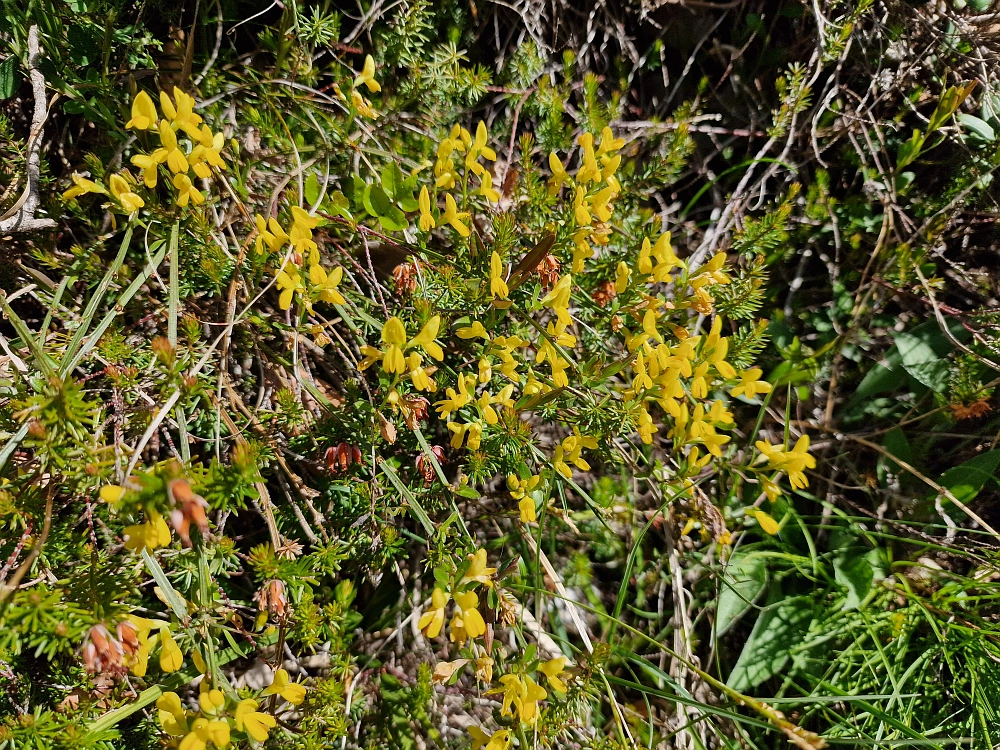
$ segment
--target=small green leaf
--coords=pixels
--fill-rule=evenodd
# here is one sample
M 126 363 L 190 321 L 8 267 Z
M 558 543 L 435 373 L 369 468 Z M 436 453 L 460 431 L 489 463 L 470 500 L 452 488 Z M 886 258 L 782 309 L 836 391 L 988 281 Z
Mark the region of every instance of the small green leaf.
M 900 356 L 902 368 L 916 380 L 936 392 L 943 392 L 947 389 L 949 381 L 949 367 L 947 359 L 939 354 L 927 343 L 920 338 L 909 333 L 902 332 L 895 335 L 895 344 Z
M 988 451 L 946 471 L 938 481 L 940 485 L 948 489 L 960 502 L 967 503 L 973 500 L 990 480 L 996 481 L 996 471 L 1000 463 L 1000 451 Z
M 853 547 L 845 550 L 839 555 L 833 559 L 833 564 L 836 582 L 847 589 L 847 596 L 842 610 L 846 611 L 856 609 L 868 594 L 871 588 L 874 576 L 874 571 L 865 556 L 868 550 L 865 548 Z
M 307 203 L 314 205 L 318 200 L 320 192 L 320 186 L 315 173 L 310 173 L 305 182 L 304 189 L 304 196 Z
M 5 100 L 12 97 L 17 88 L 17 73 L 16 66 L 17 60 L 15 56 L 11 55 L 2 62 L 0 62 L 0 100 Z

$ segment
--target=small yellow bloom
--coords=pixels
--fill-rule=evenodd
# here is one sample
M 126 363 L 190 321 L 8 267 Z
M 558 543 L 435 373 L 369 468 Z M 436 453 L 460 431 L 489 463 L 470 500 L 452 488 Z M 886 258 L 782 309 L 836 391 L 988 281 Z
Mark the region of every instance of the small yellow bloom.
M 774 535 L 778 533 L 780 529 L 778 522 L 768 514 L 756 508 L 748 508 L 747 513 L 756 519 L 763 531 L 769 535 Z
M 199 128 L 202 118 L 192 111 L 196 100 L 175 86 L 174 91 L 174 102 L 172 102 L 165 91 L 160 91 L 160 104 L 165 116 L 169 120 L 173 130 L 182 129 L 194 140 L 199 140 Z
M 490 269 L 490 283 L 491 293 L 496 298 L 503 299 L 507 299 L 509 291 L 506 283 L 503 277 L 503 264 L 499 255 L 495 251 L 491 254 Z
M 476 592 L 455 593 L 456 610 L 451 622 L 450 640 L 463 644 L 465 640 L 478 638 L 486 632 L 485 622 L 478 608 L 479 601 Z
M 109 184 L 111 192 L 115 199 L 120 203 L 127 213 L 132 214 L 144 205 L 142 198 L 132 191 L 127 181 L 120 174 L 113 174 L 109 179 Z
M 419 224 L 420 231 L 428 232 L 436 226 L 434 218 L 431 212 L 431 206 L 429 194 L 426 185 L 421 188 L 418 201 L 420 213 Z
M 472 325 L 460 328 L 456 331 L 456 335 L 460 338 L 465 339 L 470 339 L 480 337 L 489 341 L 490 337 L 482 323 L 478 321 L 473 321 Z
M 167 120 L 161 120 L 158 127 L 158 131 L 161 142 L 161 147 L 151 155 L 154 160 L 160 163 L 165 162 L 170 170 L 175 174 L 188 172 L 189 166 L 187 158 L 179 148 L 176 135 Z
M 418 622 L 418 629 L 422 630 L 428 638 L 435 638 L 440 634 L 445 618 L 445 608 L 447 604 L 449 596 L 441 588 L 435 588 L 432 594 L 432 604 L 431 609 L 423 613 Z
M 563 693 L 567 691 L 566 685 L 560 678 L 564 671 L 567 660 L 566 656 L 561 656 L 545 662 L 538 667 L 538 671 L 542 672 L 546 677 L 549 684 L 553 689 Z
M 294 294 L 303 288 L 302 281 L 299 270 L 294 264 L 286 263 L 283 269 L 279 271 L 276 277 L 276 286 L 281 292 L 279 299 L 279 307 L 283 310 L 287 310 L 290 308 Z
M 468 219 L 471 215 L 467 212 L 458 212 L 458 208 L 454 198 L 450 193 L 445 195 L 446 208 L 442 218 L 443 221 L 450 224 L 462 237 L 468 237 L 471 233 L 469 228 L 463 223 L 463 219 Z
M 92 193 L 107 194 L 106 189 L 94 181 L 85 178 L 74 172 L 71 176 L 74 186 L 65 191 L 62 195 L 63 199 L 70 200 L 88 193 Z
M 131 109 L 131 118 L 126 124 L 126 129 L 147 130 L 156 128 L 158 119 L 155 105 L 151 97 L 144 90 L 138 93 L 133 101 Z
M 149 520 L 145 523 L 126 527 L 124 531 L 125 547 L 137 553 L 145 549 L 151 550 L 169 545 L 171 540 L 169 527 L 159 513 L 154 510 L 147 513 Z
M 230 726 L 225 720 L 209 720 L 200 716 L 192 722 L 190 731 L 179 744 L 178 750 L 204 750 L 210 742 L 218 748 L 222 748 L 229 744 L 230 738 Z
M 313 285 L 312 294 L 319 300 L 331 304 L 345 304 L 345 299 L 337 288 L 341 282 L 343 275 L 343 270 L 342 266 L 336 266 L 329 274 L 320 264 L 315 264 L 310 267 L 310 281 Z
M 160 667 L 165 672 L 174 672 L 180 669 L 183 664 L 183 655 L 179 647 L 172 637 L 165 623 L 160 630 L 160 642 L 161 646 L 160 655 Z
M 306 693 L 306 687 L 298 683 L 291 682 L 287 670 L 283 669 L 276 670 L 271 685 L 261 693 L 264 695 L 278 695 L 293 705 L 298 705 L 304 700 Z
M 193 184 L 189 177 L 185 174 L 176 174 L 173 179 L 173 185 L 178 191 L 176 202 L 178 206 L 183 207 L 187 205 L 189 201 L 195 205 L 201 204 L 205 201 L 205 197 Z
M 510 745 L 510 731 L 504 729 L 498 730 L 491 735 L 487 733 L 477 726 L 470 726 L 468 730 L 472 740 L 472 750 L 506 750 Z
M 485 549 L 480 548 L 475 553 L 468 556 L 470 567 L 460 581 L 460 585 L 465 583 L 474 581 L 488 586 L 492 586 L 492 577 L 496 572 L 497 568 L 487 567 L 487 553 Z
M 441 318 L 438 314 L 429 319 L 418 334 L 406 344 L 407 349 L 417 346 L 422 347 L 429 356 L 438 361 L 442 361 L 444 354 L 442 348 L 435 340 L 440 328 Z
M 375 63 L 373 57 L 369 54 L 365 59 L 362 71 L 354 80 L 354 86 L 357 87 L 364 84 L 368 89 L 370 93 L 378 93 L 381 89 L 381 85 L 374 79 L 375 71 Z
M 262 742 L 267 739 L 270 728 L 276 727 L 276 721 L 273 716 L 257 711 L 258 703 L 252 699 L 244 699 L 238 704 L 234 712 L 234 719 L 237 730 L 245 732 L 252 738 L 258 742 Z
M 765 394 L 771 391 L 771 385 L 767 382 L 759 379 L 763 371 L 759 368 L 754 367 L 747 370 L 740 374 L 740 382 L 732 389 L 731 394 L 735 396 L 743 395 L 750 400 L 759 394 Z

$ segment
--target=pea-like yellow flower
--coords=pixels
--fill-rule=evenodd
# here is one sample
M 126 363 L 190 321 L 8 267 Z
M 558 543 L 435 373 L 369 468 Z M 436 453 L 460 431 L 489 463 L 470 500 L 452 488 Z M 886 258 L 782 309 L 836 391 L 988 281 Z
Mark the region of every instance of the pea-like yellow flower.
M 165 116 L 170 122 L 172 129 L 181 129 L 194 140 L 199 140 L 199 127 L 202 121 L 202 117 L 192 111 L 196 100 L 175 86 L 174 91 L 174 100 L 173 103 L 165 91 L 160 91 L 160 105 Z
M 456 201 L 450 193 L 445 195 L 445 200 L 446 206 L 445 211 L 441 218 L 444 222 L 448 223 L 463 237 L 468 237 L 471 233 L 469 228 L 462 221 L 469 219 L 470 215 L 468 212 L 459 212 Z
M 491 294 L 496 298 L 503 299 L 507 299 L 509 292 L 508 287 L 503 277 L 503 263 L 498 253 L 494 251 L 491 255 L 490 266 L 490 284 Z
M 155 188 L 157 181 L 158 165 L 166 161 L 168 153 L 165 149 L 159 149 L 150 155 L 142 154 L 138 154 L 131 157 L 131 163 L 142 170 L 143 181 L 147 188 Z
M 570 178 L 567 171 L 555 152 L 550 152 L 548 160 L 550 169 L 552 176 L 550 179 L 548 188 L 550 195 L 555 195 Z
M 387 345 L 382 358 L 382 366 L 384 371 L 390 374 L 404 374 L 406 370 L 406 363 L 403 351 L 406 341 L 406 333 L 404 324 L 400 318 L 394 316 L 389 318 L 383 326 L 381 334 L 381 341 Z
M 497 568 L 487 567 L 487 553 L 485 549 L 480 548 L 475 553 L 468 555 L 468 560 L 471 565 L 460 581 L 459 585 L 471 582 L 477 582 L 487 586 L 492 586 L 492 577 L 496 572 Z
M 270 695 L 278 695 L 293 705 L 298 705 L 304 700 L 306 693 L 306 687 L 300 683 L 291 682 L 287 670 L 280 668 L 275 673 L 271 685 L 261 693 L 265 696 Z
M 345 304 L 345 299 L 337 288 L 343 279 L 343 270 L 342 266 L 336 266 L 329 274 L 320 264 L 315 264 L 310 267 L 309 273 L 310 281 L 313 286 L 312 293 L 316 299 L 329 304 Z
M 158 720 L 165 733 L 175 737 L 187 734 L 189 730 L 187 714 L 178 695 L 174 692 L 165 692 L 157 699 L 156 704 L 158 711 Z
M 295 265 L 290 263 L 286 263 L 283 269 L 279 271 L 276 277 L 276 286 L 281 292 L 279 296 L 279 307 L 283 310 L 288 310 L 291 305 L 294 294 L 298 291 L 303 289 L 302 279 L 299 273 L 299 269 Z
M 144 202 L 142 198 L 132 191 L 131 187 L 125 179 L 119 174 L 113 174 L 109 179 L 109 186 L 112 194 L 116 200 L 120 203 L 127 213 L 131 214 L 144 206 Z
M 107 194 L 107 190 L 102 186 L 95 182 L 84 177 L 79 174 L 74 172 L 71 176 L 74 185 L 63 193 L 62 197 L 68 201 L 82 195 L 89 193 Z
M 174 672 L 180 669 L 183 664 L 183 655 L 179 647 L 176 642 L 172 637 L 166 624 L 162 624 L 160 630 L 160 667 L 165 672 Z
M 472 325 L 460 328 L 456 331 L 456 335 L 460 338 L 465 339 L 471 339 L 479 337 L 489 341 L 490 337 L 482 323 L 478 321 L 473 321 Z
M 564 693 L 567 691 L 566 685 L 560 677 L 564 673 L 567 660 L 566 656 L 561 656 L 540 664 L 537 670 L 545 675 L 549 685 L 555 690 Z
M 131 108 L 131 118 L 126 124 L 126 129 L 147 130 L 156 129 L 158 117 L 154 102 L 147 92 L 141 91 L 136 96 L 133 101 Z
M 226 165 L 221 153 L 224 146 L 224 137 L 221 132 L 213 134 L 207 125 L 201 125 L 199 143 L 192 149 L 189 160 L 195 173 L 202 178 L 209 178 L 212 173 L 210 167 L 214 166 L 221 170 L 226 170 Z
M 480 177 L 481 181 L 480 194 L 493 204 L 499 202 L 500 198 L 499 192 L 492 187 L 492 177 L 489 171 L 483 171 Z
M 204 750 L 210 742 L 218 748 L 222 748 L 230 743 L 230 726 L 226 721 L 218 719 L 210 720 L 200 716 L 192 722 L 190 731 L 179 744 L 178 750 Z
M 171 540 L 170 530 L 162 516 L 155 509 L 147 512 L 148 519 L 145 523 L 126 527 L 124 531 L 125 547 L 130 550 L 139 553 L 146 549 L 152 550 L 169 545 Z
M 161 144 L 161 148 L 154 152 L 151 156 L 157 162 L 165 162 L 170 170 L 175 174 L 188 172 L 189 166 L 187 158 L 179 148 L 176 136 L 167 120 L 161 120 L 158 127 Z
M 420 213 L 419 224 L 420 231 L 428 232 L 436 226 L 435 220 L 431 212 L 431 206 L 428 188 L 424 185 L 421 189 L 418 200 Z
M 442 361 L 444 354 L 442 348 L 435 340 L 440 329 L 441 319 L 440 315 L 435 315 L 428 320 L 422 328 L 420 332 L 406 344 L 406 350 L 420 345 L 429 356 L 438 361 Z
M 362 71 L 354 80 L 354 86 L 357 87 L 363 85 L 367 87 L 370 93 L 378 93 L 381 89 L 381 85 L 374 79 L 376 67 L 373 57 L 369 54 L 365 59 Z
M 498 730 L 492 734 L 488 734 L 479 727 L 471 725 L 468 729 L 472 742 L 472 750 L 507 750 L 511 744 L 510 730 L 502 729 Z
M 464 443 L 468 450 L 476 451 L 480 448 L 483 428 L 482 424 L 477 421 L 476 422 L 466 423 L 447 422 L 446 425 L 449 430 L 454 433 L 450 441 L 451 448 L 460 449 Z
M 750 400 L 759 394 L 765 394 L 771 391 L 771 384 L 759 379 L 763 371 L 759 368 L 755 367 L 747 370 L 740 374 L 740 382 L 732 389 L 731 394 L 735 396 L 743 395 Z
M 178 191 L 176 202 L 178 206 L 183 207 L 187 205 L 189 201 L 195 205 L 201 204 L 205 201 L 205 197 L 194 185 L 191 180 L 187 175 L 183 174 L 176 174 L 173 179 L 173 185 Z
M 478 608 L 479 601 L 476 592 L 455 593 L 454 597 L 456 609 L 451 622 L 449 636 L 451 641 L 463 644 L 466 640 L 478 638 L 486 632 L 486 624 Z
M 441 588 L 435 588 L 432 594 L 432 598 L 431 609 L 423 613 L 418 622 L 418 629 L 422 630 L 428 638 L 435 638 L 440 634 L 445 618 L 445 610 L 449 597 Z
M 233 718 L 238 731 L 244 731 L 252 738 L 258 742 L 262 742 L 267 739 L 270 729 L 276 727 L 276 721 L 274 717 L 268 714 L 257 711 L 258 703 L 251 698 L 240 701 L 235 710 Z
M 755 518 L 762 529 L 769 535 L 774 535 L 778 533 L 780 529 L 778 522 L 767 513 L 756 508 L 749 508 L 746 513 Z

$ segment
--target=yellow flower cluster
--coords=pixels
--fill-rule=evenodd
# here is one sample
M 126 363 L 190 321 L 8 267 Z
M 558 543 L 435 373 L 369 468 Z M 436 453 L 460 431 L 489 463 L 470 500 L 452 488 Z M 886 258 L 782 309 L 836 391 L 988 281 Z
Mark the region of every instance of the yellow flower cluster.
M 258 701 L 251 698 L 236 700 L 219 689 L 210 687 L 209 679 L 205 678 L 200 682 L 197 712 L 186 709 L 178 695 L 172 692 L 165 693 L 157 700 L 158 720 L 163 731 L 169 736 L 180 738 L 178 745 L 179 750 L 205 750 L 209 745 L 223 749 L 231 743 L 233 728 L 258 742 L 264 742 L 277 723 L 274 716 L 260 711 Z M 261 692 L 261 696 L 277 695 L 293 705 L 300 705 L 307 695 L 305 686 L 291 681 L 286 670 L 278 669 L 275 673 L 270 687 Z M 226 708 L 233 703 L 231 711 Z
M 205 195 L 196 188 L 188 174 L 190 170 L 203 180 L 212 176 L 212 167 L 225 171 L 226 165 L 223 157 L 224 137 L 222 133 L 214 133 L 194 111 L 195 99 L 175 87 L 173 100 L 164 90 L 160 92 L 159 101 L 164 117 L 160 120 L 153 99 L 144 91 L 135 96 L 132 106 L 132 117 L 125 126 L 139 131 L 155 130 L 161 145 L 150 154 L 137 154 L 132 157 L 131 163 L 142 171 L 143 181 L 147 188 L 153 189 L 157 184 L 159 165 L 165 164 L 172 176 L 172 183 L 177 191 L 175 199 L 178 206 L 186 206 L 189 202 L 196 205 L 205 201 Z M 179 131 L 188 136 L 190 147 L 186 152 L 178 138 Z
M 430 376 L 436 368 L 425 368 L 420 354 L 414 351 L 406 352 L 414 348 L 419 347 L 434 360 L 441 361 L 444 355 L 441 347 L 435 340 L 438 336 L 441 320 L 440 316 L 434 316 L 426 323 L 415 337 L 408 339 L 404 323 L 400 318 L 393 316 L 383 325 L 381 334 L 382 350 L 365 344 L 361 349 L 364 359 L 359 365 L 359 370 L 365 370 L 376 362 L 381 361 L 383 371 L 391 375 L 400 376 L 409 375 L 411 381 L 416 390 L 433 392 L 437 390 L 437 385 Z
M 74 185 L 63 193 L 62 197 L 67 200 L 71 200 L 88 193 L 111 195 L 126 214 L 132 214 L 145 205 L 144 200 L 132 189 L 137 186 L 134 179 L 129 171 L 125 170 L 119 173 L 113 174 L 108 178 L 108 188 L 97 182 L 88 179 L 77 173 L 70 175 Z
M 313 238 L 312 230 L 318 225 L 319 220 L 300 207 L 291 207 L 292 222 L 287 232 L 274 217 L 266 220 L 260 215 L 254 217 L 256 233 L 255 248 L 258 256 L 264 254 L 265 248 L 272 253 L 279 253 L 287 243 L 293 250 L 292 256 L 285 261 L 276 275 L 276 285 L 280 292 L 279 307 L 283 310 L 289 310 L 296 294 L 303 299 L 306 309 L 311 312 L 313 303 L 319 301 L 331 304 L 344 304 L 345 300 L 338 288 L 343 278 L 343 267 L 337 266 L 328 272 L 321 264 L 318 245 Z M 308 286 L 300 270 L 304 260 L 308 265 Z
M 580 166 L 572 177 L 554 151 L 549 154 L 549 164 L 552 175 L 549 184 L 549 193 L 555 196 L 567 183 L 573 191 L 573 217 L 578 228 L 572 238 L 574 244 L 572 274 L 584 271 L 585 261 L 593 257 L 594 253 L 591 243 L 605 246 L 611 233 L 610 221 L 613 213 L 613 202 L 622 189 L 615 174 L 623 159 L 618 152 L 625 144 L 624 140 L 615 138 L 610 127 L 605 127 L 601 134 L 601 140 L 595 152 L 594 137 L 591 133 L 583 133 L 577 140 L 580 150 Z
M 430 638 L 436 638 L 441 632 L 445 621 L 448 602 L 453 596 L 455 604 L 452 618 L 449 625 L 449 637 L 452 642 L 457 642 L 460 647 L 468 640 L 474 640 L 486 633 L 486 624 L 478 608 L 480 599 L 473 589 L 477 585 L 492 586 L 492 577 L 496 572 L 496 568 L 487 567 L 487 553 L 483 548 L 468 556 L 468 568 L 451 593 L 437 586 L 432 593 L 431 608 L 424 612 L 418 621 L 418 627 Z
M 362 71 L 354 78 L 351 93 L 350 102 L 361 116 L 370 119 L 375 119 L 377 114 L 369 100 L 362 95 L 358 89 L 363 85 L 367 88 L 370 93 L 378 93 L 381 89 L 381 85 L 375 78 L 376 65 L 373 57 L 369 53 L 365 59 Z M 343 93 L 338 84 L 334 84 L 333 89 L 337 97 L 346 103 L 348 99 Z
M 794 447 L 790 450 L 778 447 L 764 441 L 757 441 L 755 445 L 767 461 L 768 468 L 777 471 L 786 473 L 792 486 L 799 489 L 808 487 L 808 479 L 803 471 L 808 468 L 813 470 L 816 466 L 815 458 L 808 453 L 810 438 L 806 435 L 802 435 L 797 441 Z M 769 495 L 773 494 L 774 479 L 764 486 Z

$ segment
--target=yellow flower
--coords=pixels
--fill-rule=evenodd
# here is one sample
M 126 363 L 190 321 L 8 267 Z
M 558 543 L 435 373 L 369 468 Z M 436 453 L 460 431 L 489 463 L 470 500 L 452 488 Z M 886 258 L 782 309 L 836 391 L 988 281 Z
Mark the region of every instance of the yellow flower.
M 179 696 L 173 692 L 165 692 L 158 698 L 156 704 L 158 711 L 158 721 L 165 732 L 172 736 L 182 736 L 188 732 L 187 714 L 183 707 Z
M 342 266 L 337 266 L 329 274 L 320 264 L 315 264 L 310 267 L 309 276 L 314 288 L 312 292 L 318 300 L 331 304 L 345 304 L 345 299 L 337 288 L 343 278 L 343 270 Z
M 161 148 L 156 150 L 151 156 L 154 161 L 161 163 L 165 162 L 170 170 L 175 174 L 187 172 L 189 167 L 187 158 L 179 148 L 176 136 L 167 120 L 161 120 L 158 127 L 158 131 L 161 142 Z
M 109 179 L 109 184 L 111 192 L 115 199 L 118 200 L 127 213 L 132 214 L 144 205 L 142 198 L 132 191 L 127 181 L 120 174 L 113 174 Z
M 221 152 L 224 146 L 224 137 L 221 132 L 213 134 L 207 125 L 201 125 L 199 142 L 191 151 L 190 160 L 198 177 L 207 178 L 211 176 L 210 166 L 214 166 L 222 170 L 226 170 L 226 165 L 222 158 Z
M 406 343 L 406 333 L 404 324 L 400 318 L 394 316 L 389 318 L 383 326 L 381 334 L 381 341 L 388 345 L 383 354 L 382 365 L 384 371 L 391 374 L 404 374 L 406 370 L 406 364 L 403 352 L 403 347 Z
M 199 128 L 202 118 L 192 111 L 196 100 L 175 86 L 174 91 L 174 102 L 171 102 L 170 98 L 165 91 L 160 91 L 160 104 L 165 116 L 169 121 L 173 129 L 182 129 L 194 140 L 199 140 Z M 162 134 L 162 121 L 161 123 L 161 136 Z
M 578 143 L 581 147 L 583 152 L 583 163 L 576 175 L 577 182 L 584 183 L 595 181 L 601 179 L 601 170 L 596 160 L 593 145 L 593 135 L 590 133 L 584 133 L 578 137 Z
M 456 335 L 460 338 L 465 339 L 470 339 L 480 337 L 489 341 L 490 337 L 482 323 L 478 320 L 473 322 L 471 326 L 464 327 L 460 328 L 456 331 Z
M 362 71 L 354 80 L 354 87 L 365 85 L 371 93 L 378 93 L 381 89 L 381 85 L 374 79 L 375 71 L 375 63 L 373 57 L 369 54 L 365 59 Z
M 623 261 L 618 264 L 616 271 L 615 290 L 617 294 L 621 294 L 628 288 L 629 280 L 631 272 L 628 266 Z
M 199 707 L 203 713 L 216 714 L 225 706 L 225 696 L 221 689 L 215 688 L 210 689 L 208 681 L 203 679 L 199 686 Z M 202 660 L 196 649 L 191 655 L 196 666 L 200 667 L 198 662 Z
M 550 152 L 549 157 L 549 165 L 552 176 L 549 182 L 549 192 L 552 196 L 559 191 L 565 182 L 569 181 L 569 175 L 562 163 L 554 152 Z
M 153 509 L 147 513 L 148 519 L 146 523 L 126 527 L 124 531 L 125 547 L 138 553 L 145 549 L 151 550 L 169 545 L 171 540 L 169 528 L 160 514 Z
M 456 610 L 451 621 L 450 640 L 462 644 L 468 639 L 475 639 L 487 632 L 484 619 L 478 609 L 478 597 L 476 593 L 471 592 L 456 593 L 454 597 L 456 605 Z
M 502 729 L 495 732 L 491 735 L 483 731 L 480 727 L 474 726 L 470 726 L 468 730 L 472 740 L 472 750 L 479 750 L 484 747 L 487 750 L 506 750 L 510 745 L 510 731 Z
M 815 458 L 808 454 L 808 450 L 810 441 L 808 435 L 802 435 L 798 440 L 792 450 L 784 452 L 784 468 L 793 487 L 801 489 L 808 487 L 808 480 L 804 472 L 806 468 L 812 469 L 816 467 Z
M 475 451 L 480 448 L 482 431 L 483 428 L 481 423 L 475 422 L 465 424 L 449 422 L 445 424 L 449 430 L 455 433 L 451 439 L 450 444 L 452 448 L 461 448 L 464 441 L 466 446 L 469 450 Z
M 500 194 L 492 186 L 492 177 L 490 172 L 484 170 L 480 177 L 481 181 L 480 194 L 492 203 L 497 203 L 500 199 Z
M 781 494 L 781 487 L 773 481 L 763 477 L 762 482 L 762 490 L 771 502 L 775 502 Z
M 62 195 L 65 200 L 70 200 L 84 194 L 91 193 L 107 194 L 106 189 L 97 183 L 83 177 L 79 174 L 74 172 L 71 176 L 74 186 L 65 191 Z
M 133 129 L 142 130 L 155 129 L 157 125 L 157 114 L 154 102 L 147 92 L 141 91 L 136 95 L 131 107 L 131 118 L 126 124 L 126 129 Z
M 435 588 L 432 594 L 432 608 L 422 614 L 418 622 L 418 629 L 424 631 L 426 636 L 430 638 L 435 638 L 440 634 L 445 618 L 445 608 L 447 604 L 449 596 L 441 588 Z
M 524 675 L 507 674 L 500 677 L 501 687 L 486 692 L 492 694 L 503 693 L 501 715 L 512 715 L 511 706 L 515 708 L 521 721 L 532 725 L 537 719 L 538 715 L 537 702 L 546 698 L 547 694 L 545 690 L 536 684 L 530 676 Z
M 440 345 L 435 342 L 438 334 L 441 322 L 441 318 L 438 314 L 429 319 L 418 334 L 406 344 L 406 349 L 418 346 L 422 347 L 427 354 L 437 361 L 443 360 L 443 351 Z
M 179 647 L 172 637 L 166 624 L 162 624 L 160 630 L 160 667 L 165 672 L 174 672 L 180 669 L 183 664 L 183 655 Z
M 378 115 L 372 106 L 370 101 L 365 98 L 356 90 L 352 90 L 351 95 L 351 100 L 360 115 L 368 119 L 375 119 Z
M 178 206 L 183 207 L 187 205 L 189 201 L 196 205 L 203 203 L 205 199 L 204 195 L 195 187 L 189 177 L 185 174 L 176 174 L 173 179 L 173 185 L 178 191 L 176 202 Z
M 298 683 L 291 682 L 287 670 L 283 669 L 277 669 L 274 675 L 271 686 L 263 691 L 261 695 L 278 695 L 293 705 L 298 705 L 304 700 L 306 693 L 306 687 Z
M 163 149 L 159 149 L 151 155 L 142 154 L 138 154 L 131 157 L 131 163 L 142 170 L 144 184 L 149 188 L 154 188 L 157 183 L 157 178 L 158 164 L 163 163 L 167 157 L 167 152 Z
M 294 294 L 299 290 L 303 288 L 302 280 L 298 269 L 294 264 L 286 263 L 283 269 L 279 271 L 276 277 L 276 285 L 281 292 L 279 299 L 279 307 L 283 310 L 287 310 L 290 308 Z
M 538 671 L 542 672 L 546 677 L 549 684 L 553 689 L 563 693 L 567 691 L 565 683 L 560 679 L 560 675 L 565 671 L 565 667 L 567 660 L 566 656 L 561 656 L 545 662 L 538 667 Z
M 780 529 L 778 522 L 768 514 L 756 508 L 748 508 L 747 513 L 756 519 L 763 530 L 769 535 L 774 535 L 778 533 Z
M 765 394 L 771 391 L 771 385 L 767 382 L 759 379 L 762 374 L 762 369 L 754 367 L 740 374 L 740 382 L 732 389 L 731 394 L 734 396 L 744 395 L 747 399 L 752 399 L 758 394 Z
M 230 743 L 230 726 L 225 720 L 210 720 L 200 717 L 193 721 L 190 731 L 179 744 L 178 750 L 205 750 L 209 742 L 220 748 L 224 747 Z
M 499 255 L 495 251 L 491 254 L 490 269 L 490 285 L 491 293 L 494 297 L 502 299 L 507 299 L 509 291 L 506 283 L 503 277 L 503 264 Z
M 487 553 L 485 549 L 480 548 L 475 553 L 468 556 L 470 566 L 468 570 L 459 582 L 459 585 L 469 582 L 475 581 L 488 586 L 492 586 L 492 577 L 496 572 L 496 568 L 487 567 Z
M 421 189 L 418 200 L 420 213 L 419 224 L 420 231 L 428 232 L 436 226 L 434 218 L 431 212 L 431 207 L 429 193 L 425 185 Z
M 256 741 L 261 742 L 267 739 L 270 728 L 276 727 L 276 721 L 273 716 L 257 711 L 258 703 L 252 699 L 244 699 L 238 704 L 234 712 L 234 719 L 237 730 L 244 731 Z
M 450 194 L 445 194 L 446 209 L 442 217 L 443 221 L 450 224 L 462 237 L 468 237 L 470 234 L 470 229 L 463 223 L 463 219 L 468 219 L 470 215 L 468 212 L 458 212 L 458 208 L 454 197 Z

